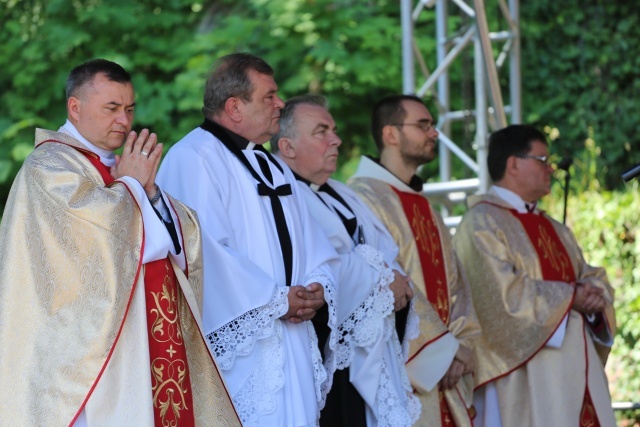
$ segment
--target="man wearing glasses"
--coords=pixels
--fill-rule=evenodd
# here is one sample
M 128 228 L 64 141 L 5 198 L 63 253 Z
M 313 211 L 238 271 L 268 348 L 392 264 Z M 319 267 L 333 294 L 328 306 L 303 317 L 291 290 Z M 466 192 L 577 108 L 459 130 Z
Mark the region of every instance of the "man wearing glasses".
M 455 235 L 455 248 L 466 271 L 474 273 L 470 281 L 473 300 L 483 333 L 474 350 L 477 360 L 475 406 L 477 411 L 476 426 L 615 426 L 606 376 L 603 367 L 615 333 L 613 290 L 609 284 L 604 269 L 588 266 L 571 231 L 536 207 L 538 200 L 549 193 L 552 172 L 545 135 L 531 126 L 513 125 L 492 134 L 489 141 L 488 168 L 494 184 L 486 195 L 469 197 L 469 207 Z
M 471 407 L 474 363 L 471 345 L 480 332 L 470 296 L 469 286 L 453 250 L 449 233 L 440 216 L 421 193 L 423 182 L 416 174 L 417 167 L 434 159 L 438 133 L 433 124 L 433 118 L 421 100 L 415 96 L 399 95 L 381 99 L 374 108 L 372 118 L 372 133 L 380 154 L 379 161 L 364 156 L 349 185 L 361 196 L 389 230 L 399 248 L 398 262 L 415 284 L 413 306 L 420 319 L 419 336 L 411 342 L 407 369 L 412 385 L 422 404 L 422 413 L 417 426 L 472 426 L 473 411 Z

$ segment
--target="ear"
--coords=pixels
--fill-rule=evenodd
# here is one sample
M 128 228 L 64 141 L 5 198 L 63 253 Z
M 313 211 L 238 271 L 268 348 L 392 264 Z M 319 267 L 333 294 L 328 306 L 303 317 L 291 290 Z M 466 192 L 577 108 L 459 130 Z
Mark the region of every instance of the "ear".
M 382 138 L 385 145 L 395 146 L 399 145 L 400 138 L 399 137 L 399 131 L 397 127 L 391 125 L 387 125 L 382 128 Z
M 242 121 L 242 107 L 241 102 L 238 98 L 234 97 L 229 97 L 225 102 L 224 109 L 226 113 L 232 121 L 238 123 Z
M 518 171 L 518 158 L 515 156 L 511 156 L 507 158 L 505 169 L 505 176 L 507 175 L 511 176 L 517 173 Z
M 292 140 L 285 137 L 283 137 L 278 140 L 278 148 L 283 158 L 288 159 L 294 159 L 296 156 L 295 148 Z
M 69 118 L 76 122 L 79 121 L 79 115 L 80 105 L 81 101 L 77 98 L 72 96 L 68 99 L 67 104 L 67 109 Z

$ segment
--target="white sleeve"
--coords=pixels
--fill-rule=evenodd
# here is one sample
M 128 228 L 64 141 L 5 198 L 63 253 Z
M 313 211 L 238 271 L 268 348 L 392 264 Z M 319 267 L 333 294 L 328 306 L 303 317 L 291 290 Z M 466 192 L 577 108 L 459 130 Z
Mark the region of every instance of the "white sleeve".
M 184 258 L 184 251 L 181 251 L 181 255 L 176 254 L 176 250 L 170 235 L 165 225 L 158 217 L 143 188 L 137 180 L 130 177 L 127 176 L 117 179 L 126 185 L 137 202 L 142 214 L 144 226 L 144 250 L 142 263 L 146 263 L 164 258 L 171 254 L 182 269 L 186 268 L 186 262 Z M 180 240 L 181 238 L 179 230 L 176 230 Z M 175 217 L 175 212 L 172 212 L 172 216 Z M 174 224 L 178 223 L 174 219 Z

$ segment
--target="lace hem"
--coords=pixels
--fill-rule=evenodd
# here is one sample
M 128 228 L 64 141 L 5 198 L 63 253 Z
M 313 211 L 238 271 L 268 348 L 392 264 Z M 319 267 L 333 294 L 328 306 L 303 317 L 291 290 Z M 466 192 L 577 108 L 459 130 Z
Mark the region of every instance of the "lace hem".
M 263 306 L 249 311 L 218 329 L 208 334 L 206 338 L 221 370 L 231 370 L 236 357 L 248 355 L 253 351 L 256 341 L 270 337 L 274 331 L 274 326 L 277 320 L 288 311 L 288 287 L 276 287 L 269 303 Z
M 271 336 L 261 341 L 262 346 L 259 359 L 250 375 L 232 399 L 243 426 L 259 425 L 261 416 L 272 413 L 276 410 L 277 403 L 275 398 L 276 394 L 284 385 L 284 368 L 283 329 L 282 322 L 276 322 Z
M 378 418 L 377 420 L 380 427 L 387 426 L 400 427 L 412 425 L 418 420 L 421 412 L 421 404 L 418 398 L 414 394 L 407 374 L 403 364 L 399 366 L 398 373 L 402 386 L 402 390 L 396 390 L 392 381 L 387 364 L 383 360 L 379 386 L 376 399 L 378 403 L 377 414 Z M 399 342 L 396 338 L 391 340 L 397 360 L 402 360 L 402 349 Z
M 333 371 L 329 376 L 329 374 L 323 363 L 321 353 L 319 349 L 318 340 L 313 324 L 310 322 L 306 322 L 308 327 L 308 332 L 310 339 L 310 345 L 314 375 L 316 390 L 315 390 L 318 403 L 318 412 L 316 415 L 316 419 L 320 419 L 320 411 L 324 406 L 326 402 L 326 397 L 333 383 Z
M 310 321 L 309 324 L 310 345 L 314 372 L 314 376 L 319 410 L 323 409 L 326 402 L 326 397 L 332 385 L 333 379 L 333 375 L 336 369 L 333 355 L 329 354 L 323 364 L 322 356 L 318 347 L 317 335 Z M 337 320 L 336 307 L 336 297 L 337 291 L 333 279 L 329 275 L 317 272 L 305 278 L 305 286 L 315 282 L 321 283 L 324 288 L 324 294 L 328 309 L 329 318 L 328 325 L 331 331 L 329 338 L 329 348 L 334 348 L 337 339 L 334 333 L 336 329 Z
M 402 344 L 402 354 L 403 358 L 402 360 L 406 362 L 408 360 L 409 354 L 410 341 L 418 337 L 420 333 L 419 322 L 420 321 L 419 317 L 415 311 L 414 307 L 413 302 L 411 302 L 407 319 L 404 338 Z
M 337 369 L 342 369 L 350 365 L 353 358 L 355 346 L 365 348 L 377 342 L 383 334 L 388 335 L 394 325 L 387 325 L 386 318 L 393 312 L 394 300 L 393 294 L 388 285 L 394 281 L 393 271 L 386 266 L 380 252 L 369 245 L 358 245 L 355 250 L 370 266 L 380 272 L 379 280 L 365 299 L 343 323 L 338 326 L 336 344 L 332 349 L 335 353 Z

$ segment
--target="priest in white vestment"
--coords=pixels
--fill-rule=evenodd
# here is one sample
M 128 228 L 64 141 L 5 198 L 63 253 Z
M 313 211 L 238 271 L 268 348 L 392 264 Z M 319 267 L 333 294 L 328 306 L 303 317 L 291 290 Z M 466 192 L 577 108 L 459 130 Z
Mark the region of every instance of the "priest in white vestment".
M 310 215 L 290 170 L 276 161 L 262 146 L 279 128 L 279 114 L 284 104 L 278 96 L 272 68 L 259 58 L 246 54 L 232 54 L 221 59 L 207 81 L 204 100 L 205 121 L 170 149 L 160 169 L 158 179 L 163 187 L 197 211 L 202 225 L 204 253 L 204 293 L 203 326 L 244 426 L 316 426 L 330 383 L 318 347 L 316 334 L 310 319 L 327 303 L 327 323 L 332 331 L 336 327 L 335 288 L 332 270 L 329 264 L 338 256 Z M 329 338 L 331 348 L 337 348 L 336 337 L 333 333 Z
M 0 228 L 0 373 L 0 425 L 148 426 L 237 426 L 241 425 L 199 327 L 200 320 L 202 268 L 199 225 L 194 212 L 160 190 L 154 181 L 162 150 L 154 134 L 130 132 L 134 113 L 134 92 L 129 74 L 117 64 L 98 58 L 74 68 L 67 81 L 67 122 L 56 132 L 37 128 L 35 150 L 29 155 L 14 182 Z M 120 158 L 112 152 L 125 144 Z
M 342 346 L 333 385 L 320 420 L 321 426 L 341 427 L 376 426 L 408 426 L 416 420 L 420 412 L 420 404 L 414 396 L 404 366 L 407 356 L 409 338 L 418 336 L 417 315 L 411 310 L 407 332 L 407 314 L 412 293 L 408 278 L 402 274 L 395 260 L 399 250 L 385 228 L 364 203 L 345 185 L 329 178 L 337 166 L 338 148 L 341 144 L 333 118 L 327 109 L 325 97 L 317 95 L 305 95 L 289 99 L 281 113 L 280 132 L 271 139 L 272 150 L 277 151 L 278 157 L 292 169 L 311 212 L 340 255 L 340 262 L 335 264 L 339 325 L 350 315 L 349 327 L 340 333 Z M 404 352 L 396 328 L 396 311 L 404 311 L 399 327 L 405 345 Z
M 475 403 L 478 413 L 476 426 L 503 427 L 518 425 L 537 427 L 563 426 L 614 427 L 615 423 L 604 366 L 615 332 L 613 292 L 603 269 L 587 264 L 572 232 L 537 208 L 537 201 L 550 192 L 552 170 L 545 134 L 526 125 L 511 125 L 490 135 L 487 164 L 494 184 L 486 195 L 469 197 L 469 209 L 457 230 L 454 241 L 458 254 L 467 271 L 474 272 L 470 279 L 474 303 L 484 333 L 475 348 L 478 365 L 476 380 Z

